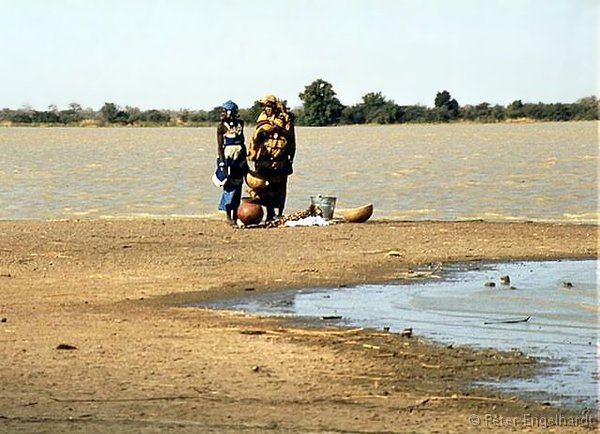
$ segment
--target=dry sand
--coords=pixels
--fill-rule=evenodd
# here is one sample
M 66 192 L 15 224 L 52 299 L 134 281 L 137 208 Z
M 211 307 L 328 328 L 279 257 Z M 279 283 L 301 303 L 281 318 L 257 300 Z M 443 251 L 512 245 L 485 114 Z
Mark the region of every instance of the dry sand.
M 469 380 L 527 374 L 536 369 L 534 361 L 520 354 L 452 348 L 431 344 L 417 336 L 407 337 L 371 330 L 299 327 L 270 318 L 178 306 L 189 301 L 297 287 L 349 285 L 411 277 L 411 268 L 433 262 L 598 257 L 598 226 L 531 223 L 449 222 L 392 222 L 378 221 L 307 228 L 235 229 L 218 220 L 190 219 L 143 219 L 86 221 L 1 221 L 0 230 L 0 432 L 149 432 L 422 432 L 478 432 L 484 427 L 495 431 L 574 432 L 594 431 L 598 415 L 578 415 L 544 403 L 529 402 L 493 390 L 469 389 Z M 559 414 L 559 426 L 551 426 Z

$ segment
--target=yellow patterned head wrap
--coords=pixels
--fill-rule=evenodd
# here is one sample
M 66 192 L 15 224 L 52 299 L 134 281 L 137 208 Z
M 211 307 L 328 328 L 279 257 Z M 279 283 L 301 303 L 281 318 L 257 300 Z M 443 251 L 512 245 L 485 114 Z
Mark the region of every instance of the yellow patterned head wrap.
M 269 105 L 276 106 L 278 101 L 276 97 L 273 95 L 267 95 L 263 97 L 259 100 L 259 101 L 261 105 Z

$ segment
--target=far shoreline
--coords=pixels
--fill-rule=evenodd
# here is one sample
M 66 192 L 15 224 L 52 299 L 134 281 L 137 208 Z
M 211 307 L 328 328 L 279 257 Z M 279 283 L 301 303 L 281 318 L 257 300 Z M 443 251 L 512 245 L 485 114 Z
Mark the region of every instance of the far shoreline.
M 585 119 L 569 120 L 541 120 L 529 118 L 519 118 L 488 122 L 468 120 L 460 120 L 445 122 L 404 122 L 385 124 L 374 123 L 354 124 L 341 124 L 322 126 L 296 125 L 296 128 L 317 128 L 315 129 L 354 127 L 391 127 L 414 126 L 433 126 L 442 125 L 446 126 L 459 125 L 516 125 L 547 124 L 556 123 L 560 124 L 579 123 L 598 123 L 600 120 L 596 119 L 589 120 Z M 51 129 L 56 128 L 79 129 L 164 129 L 205 128 L 215 128 L 216 122 L 191 123 L 173 124 L 137 124 L 129 125 L 109 124 L 109 125 L 86 122 L 82 124 L 36 124 L 0 122 L 0 128 L 34 128 Z M 253 124 L 250 121 L 245 128 L 252 128 Z

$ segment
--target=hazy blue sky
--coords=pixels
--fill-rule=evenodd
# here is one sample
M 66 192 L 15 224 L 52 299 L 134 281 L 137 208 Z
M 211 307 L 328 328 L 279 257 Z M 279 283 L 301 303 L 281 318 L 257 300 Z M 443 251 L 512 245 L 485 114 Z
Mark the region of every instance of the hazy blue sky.
M 73 102 L 98 110 L 106 101 L 148 109 L 210 109 L 231 98 L 243 108 L 270 92 L 288 101 L 291 106 L 300 105 L 299 92 L 319 77 L 331 83 L 342 104 L 357 104 L 367 92 L 377 92 L 401 105 L 418 104 L 432 106 L 437 91 L 448 90 L 461 105 L 485 102 L 505 105 L 519 98 L 525 102 L 573 102 L 582 97 L 600 94 L 599 76 L 600 0 L 78 0 L 0 0 L 0 39 L 2 43 L 0 75 L 0 107 L 18 108 L 28 105 L 40 111 L 55 103 L 61 110 Z

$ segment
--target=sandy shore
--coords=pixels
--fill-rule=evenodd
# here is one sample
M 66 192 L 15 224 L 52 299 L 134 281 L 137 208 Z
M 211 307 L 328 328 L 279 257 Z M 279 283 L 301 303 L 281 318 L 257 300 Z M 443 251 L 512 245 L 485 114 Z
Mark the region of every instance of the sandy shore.
M 598 226 L 531 223 L 449 222 L 370 222 L 363 224 L 338 224 L 327 227 L 241 230 L 215 220 L 191 219 L 60 221 L 0 221 L 0 432 L 234 432 L 478 432 L 483 427 L 497 431 L 526 430 L 537 432 L 584 432 L 596 429 L 597 414 L 579 415 L 544 403 L 529 402 L 491 390 L 468 389 L 469 380 L 524 375 L 536 369 L 534 361 L 516 352 L 478 351 L 433 345 L 416 336 L 404 337 L 383 331 L 296 327 L 272 319 L 177 306 L 188 301 L 305 286 L 333 286 L 414 278 L 412 268 L 432 262 L 598 257 Z

